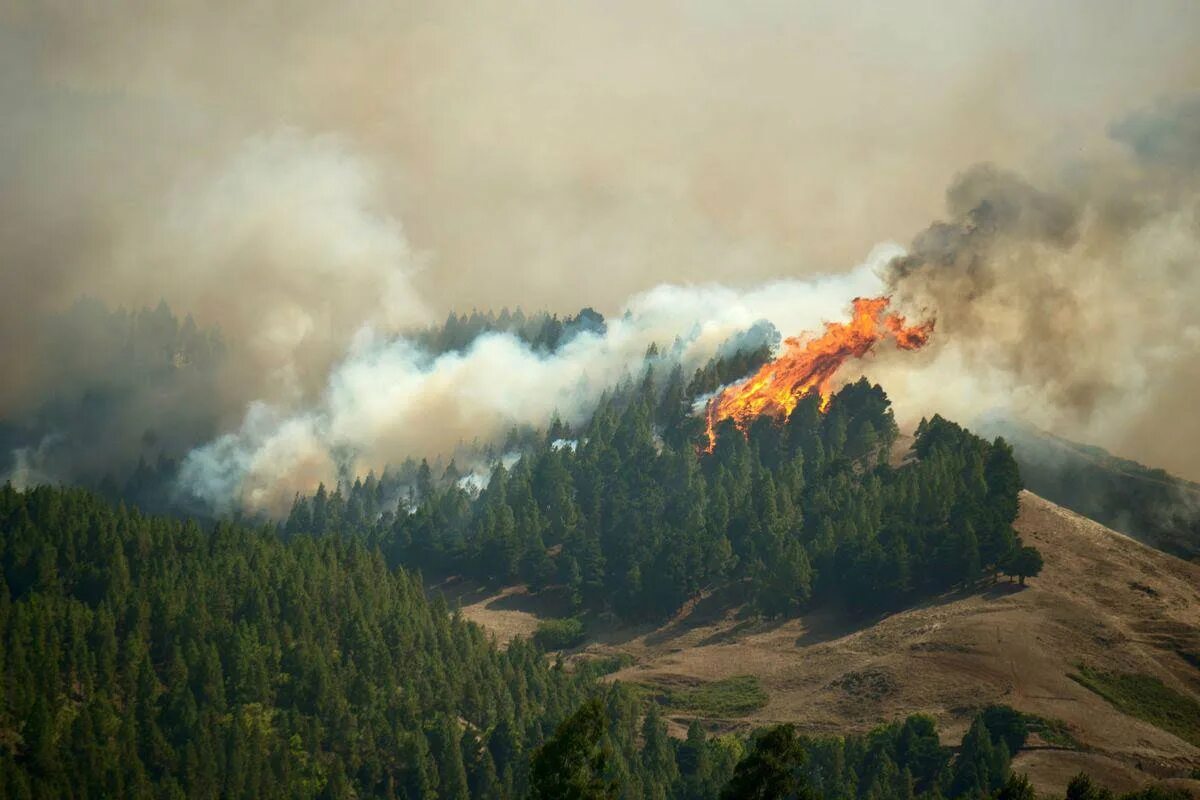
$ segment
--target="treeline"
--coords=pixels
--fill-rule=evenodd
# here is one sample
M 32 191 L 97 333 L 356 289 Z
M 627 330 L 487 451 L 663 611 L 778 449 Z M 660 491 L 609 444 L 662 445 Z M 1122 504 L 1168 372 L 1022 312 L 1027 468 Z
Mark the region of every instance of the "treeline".
M 20 484 L 64 481 L 96 487 L 105 482 L 111 493 L 124 484 L 140 459 L 161 469 L 216 433 L 218 416 L 215 387 L 226 358 L 226 347 L 218 331 L 198 326 L 190 316 L 179 317 L 164 303 L 134 310 L 111 310 L 98 300 L 84 299 L 63 313 L 39 321 L 30 332 L 30 347 L 36 354 L 28 374 L 22 376 L 20 392 L 0 423 L 0 480 L 7 475 Z M 165 492 L 150 498 L 158 502 Z
M 532 796 L 539 799 L 614 800 L 618 798 L 757 800 L 891 800 L 983 798 L 994 800 L 1036 800 L 1037 796 L 1027 776 L 1011 771 L 1011 758 L 1024 745 L 1029 732 L 1028 718 L 1008 707 L 992 706 L 976 715 L 956 751 L 941 744 L 933 719 L 916 714 L 901 722 L 883 725 L 863 735 L 804 737 L 790 723 L 757 730 L 747 740 L 731 735 L 709 738 L 693 723 L 684 741 L 669 742 L 661 739 L 653 710 L 645 718 L 644 746 L 640 756 L 642 767 L 658 778 L 642 785 L 634 795 L 611 765 L 624 756 L 608 733 L 611 717 L 605 703 L 592 699 L 575 712 L 532 757 Z M 1080 773 L 1066 786 L 1065 800 L 1115 800 L 1116 794 Z M 1187 791 L 1154 785 L 1121 796 L 1121 800 L 1190 800 Z
M 305 537 L 285 544 L 272 529 L 251 530 L 222 524 L 205 533 L 194 524 L 113 507 L 85 491 L 41 488 L 23 494 L 5 486 L 0 492 L 0 791 L 3 797 L 521 797 L 526 791 L 528 753 L 595 689 L 590 675 L 552 668 L 533 645 L 519 640 L 500 653 L 480 630 L 424 596 L 420 581 L 403 571 L 388 570 L 380 554 L 347 537 Z M 613 725 L 634 725 L 633 720 L 617 716 Z
M 1041 563 L 1035 549 L 1023 548 L 1013 529 L 1021 482 L 1011 450 L 1001 439 L 990 443 L 937 416 L 920 424 L 912 458 L 897 467 L 887 462 L 898 433 L 888 399 L 880 387 L 862 380 L 842 388 L 822 414 L 817 397 L 804 398 L 784 422 L 761 418 L 745 435 L 728 422 L 720 426 L 712 453 L 699 451 L 706 442 L 681 370 L 676 369 L 660 382 L 649 371 L 644 380 L 604 399 L 588 424 L 574 431 L 557 421 L 510 465 L 495 464 L 482 491 L 475 492 L 453 463 L 439 477 L 423 464 L 408 503 L 397 509 L 383 502 L 382 483 L 373 477 L 296 501 L 283 529 L 290 535 L 347 532 L 382 550 L 389 562 L 438 574 L 463 574 L 497 585 L 526 581 L 535 589 L 564 585 L 575 608 L 630 619 L 661 619 L 701 592 L 727 588 L 740 593 L 765 615 L 787 614 L 815 602 L 837 601 L 858 612 L 888 609 L 971 582 L 991 572 L 1036 575 Z
M 709 735 L 694 723 L 683 740 L 671 739 L 656 707 L 630 688 L 598 681 L 605 665 L 586 661 L 569 670 L 520 638 L 503 650 L 437 599 L 429 602 L 412 574 L 386 568 L 382 555 L 351 536 L 303 536 L 286 539 L 270 528 L 249 529 L 222 523 L 205 532 L 192 522 L 144 515 L 81 490 L 43 488 L 22 492 L 0 487 L 0 796 L 7 798 L 486 798 L 561 797 L 672 800 L 817 796 L 847 800 L 985 797 L 1031 800 L 1032 794 L 1004 794 L 1020 782 L 1009 773 L 1009 755 L 1024 743 L 1023 716 L 991 708 L 977 718 L 956 753 L 940 744 L 933 721 L 919 716 L 860 735 L 806 739 L 785 727 L 751 736 Z M 1073 800 L 1104 800 L 1109 796 L 1089 784 Z M 767 795 L 755 787 L 784 787 Z
M 1035 800 L 1038 796 L 1026 776 L 1010 770 L 1010 746 L 1014 731 L 996 731 L 983 712 L 975 717 L 955 755 L 940 744 L 932 720 L 924 716 L 910 716 L 906 721 L 883 726 L 864 736 L 813 738 L 799 736 L 792 725 L 782 725 L 755 733 L 748 755 L 739 762 L 720 796 L 721 800 L 906 800 L 921 798 L 989 798 L 993 800 Z M 1116 800 L 1117 795 L 1080 772 L 1067 785 L 1064 800 Z M 1123 800 L 1191 800 L 1186 790 L 1154 785 L 1119 796 Z M 1014 716 L 1010 709 L 992 708 L 1005 716 Z
M 182 505 L 174 486 L 180 458 L 218 434 L 220 373 L 239 358 L 231 357 L 218 329 L 201 327 L 188 315 L 178 315 L 165 303 L 132 309 L 111 309 L 98 299 L 82 298 L 65 311 L 42 320 L 30 334 L 30 344 L 38 353 L 28 374 L 22 376 L 23 389 L 0 420 L 0 477 L 21 485 L 65 482 L 97 489 L 107 497 L 129 501 L 144 509 L 193 514 L 203 509 Z M 538 351 L 552 352 L 582 332 L 603 333 L 607 325 L 602 315 L 588 307 L 572 315 L 517 311 L 451 313 L 442 324 L 407 333 L 408 337 L 432 356 L 467 349 L 476 338 L 487 333 L 509 333 Z
M 472 310 L 469 314 L 450 313 L 442 325 L 429 327 L 410 334 L 410 338 L 425 350 L 434 355 L 467 349 L 476 338 L 487 333 L 508 333 L 522 340 L 533 349 L 551 352 L 581 332 L 603 334 L 607 328 L 604 316 L 587 306 L 577 313 L 560 319 L 558 315 L 543 311 L 527 315 L 519 308 L 514 311 L 504 308 L 500 312 Z
M 351 537 L 307 537 L 286 541 L 272 528 L 251 529 L 223 523 L 206 532 L 192 522 L 144 515 L 81 490 L 41 488 L 24 492 L 0 487 L 0 798 L 67 798 L 520 798 L 530 796 L 530 758 L 565 717 L 592 698 L 604 708 L 605 777 L 623 797 L 715 799 L 743 751 L 736 738 L 709 738 L 699 731 L 682 745 L 668 738 L 665 722 L 626 686 L 600 684 L 603 664 L 567 668 L 550 662 L 533 643 L 518 639 L 504 649 L 437 599 L 428 601 L 416 576 L 386 567 L 382 556 Z

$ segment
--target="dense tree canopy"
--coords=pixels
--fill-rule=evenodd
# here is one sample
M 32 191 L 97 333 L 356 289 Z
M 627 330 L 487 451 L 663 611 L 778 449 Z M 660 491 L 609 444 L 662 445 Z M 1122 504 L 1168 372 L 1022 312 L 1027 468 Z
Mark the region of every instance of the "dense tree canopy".
M 0 793 L 7 797 L 300 797 L 366 795 L 419 797 L 520 796 L 526 781 L 526 754 L 592 691 L 588 675 L 553 669 L 534 646 L 519 640 L 500 653 L 480 630 L 425 596 L 418 580 L 403 571 L 388 570 L 381 555 L 346 537 L 304 537 L 285 543 L 271 530 L 249 530 L 222 523 L 206 534 L 193 523 L 148 517 L 77 490 L 38 489 L 25 493 L 0 489 Z
M 603 705 L 597 698 L 587 702 L 560 726 L 551 738 L 536 751 L 533 757 L 531 773 L 532 797 L 536 800 L 616 800 L 617 784 L 608 778 L 610 756 L 604 740 L 606 721 Z
M 526 581 L 536 590 L 554 584 L 565 586 L 578 610 L 614 613 L 626 619 L 662 619 L 701 591 L 732 587 L 766 615 L 788 614 L 815 602 L 834 600 L 856 611 L 878 611 L 972 582 L 991 571 L 1035 576 L 1033 548 L 1023 548 L 1011 525 L 1017 514 L 1020 479 L 1010 448 L 1001 440 L 989 443 L 939 416 L 920 424 L 911 459 L 893 468 L 887 460 L 898 434 L 884 390 L 863 380 L 844 387 L 821 414 L 816 396 L 803 399 L 785 421 L 760 418 L 745 434 L 728 422 L 719 427 L 712 453 L 702 451 L 704 440 L 678 369 L 659 382 L 652 375 L 604 400 L 589 423 L 576 432 L 556 422 L 547 433 L 514 449 L 508 463 L 494 462 L 481 492 L 452 463 L 439 479 L 425 464 L 418 468 L 398 509 L 384 502 L 395 494 L 374 477 L 297 501 L 285 526 L 288 534 L 349 532 L 382 549 L 390 563 L 437 573 L 461 573 L 497 585 Z
M 990 708 L 975 719 L 956 754 L 940 742 L 933 720 L 918 715 L 862 735 L 808 738 L 789 728 L 761 731 L 747 741 L 735 735 L 710 736 L 695 722 L 684 739 L 672 739 L 652 700 L 625 687 L 598 681 L 606 665 L 584 660 L 568 671 L 520 638 L 503 650 L 440 601 L 427 601 L 419 581 L 353 536 L 283 536 L 271 528 L 251 529 L 223 523 L 205 531 L 192 522 L 144 515 L 81 490 L 43 488 L 22 492 L 0 487 L 0 796 L 8 798 L 173 797 L 314 797 L 503 798 L 572 796 L 701 800 L 745 796 L 746 787 L 773 786 L 788 797 L 818 796 L 830 800 L 898 800 L 998 796 L 1028 800 L 1027 784 L 1009 774 L 1009 756 L 1024 743 L 1026 718 L 1010 709 Z M 1071 789 L 1079 798 L 1109 797 L 1081 778 Z M 1157 789 L 1135 800 L 1174 800 Z
M 589 306 L 575 314 L 560 319 L 556 314 L 541 312 L 527 314 L 518 308 L 514 312 L 506 308 L 498 312 L 473 310 L 463 314 L 450 312 L 443 324 L 431 326 L 411 334 L 412 340 L 432 354 L 466 350 L 480 336 L 491 333 L 506 333 L 517 337 L 534 349 L 551 352 L 581 332 L 604 333 L 606 326 L 605 318 Z

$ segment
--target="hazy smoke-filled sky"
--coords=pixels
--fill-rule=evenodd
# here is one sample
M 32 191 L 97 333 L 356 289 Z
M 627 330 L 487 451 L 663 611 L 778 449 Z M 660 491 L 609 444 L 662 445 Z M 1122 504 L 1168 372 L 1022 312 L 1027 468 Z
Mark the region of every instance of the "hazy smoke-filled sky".
M 45 319 L 85 294 L 123 305 L 167 303 L 221 329 L 242 361 L 218 399 L 226 428 L 237 428 L 251 399 L 295 405 L 326 390 L 328 374 L 363 325 L 390 330 L 441 319 L 452 308 L 516 306 L 568 311 L 590 304 L 609 314 L 660 283 L 739 286 L 850 270 L 880 241 L 911 242 L 934 221 L 961 213 L 946 191 L 976 163 L 991 162 L 1054 194 L 1077 164 L 1124 164 L 1137 133 L 1111 137 L 1113 122 L 1200 88 L 1200 5 L 1192 2 L 926 3 L 882 4 L 777 3 L 289 2 L 79 3 L 0 0 L 0 367 L 0 413 L 26 407 Z M 1059 403 L 1045 418 L 1155 464 L 1200 478 L 1194 423 L 1187 448 L 1152 425 L 1152 411 L 1099 388 L 1095 408 L 1077 397 L 1028 399 Z M 1154 212 L 1181 252 L 1195 241 L 1194 181 L 1182 194 L 1138 179 L 1126 185 L 1160 198 L 1172 213 Z M 1155 241 L 1125 240 L 1098 275 L 1162 260 Z M 1087 224 L 1091 188 L 1065 192 L 1090 253 L 1107 239 Z M 1200 381 L 1200 367 L 1184 353 L 1167 361 L 1173 373 Z M 1108 188 L 1124 166 L 1082 170 Z M 952 356 L 969 365 L 998 356 L 967 347 Z M 1032 382 L 1043 374 L 1020 363 L 1009 370 Z M 1151 281 L 1153 291 L 1172 291 L 1165 271 Z M 1177 396 L 1180 383 L 1154 389 L 1154 397 Z M 1196 321 L 1179 307 L 1172 318 L 1186 327 Z M 1176 287 L 1191 292 L 1186 260 Z M 1073 361 L 1103 362 L 1101 349 Z M 1149 302 L 1129 311 L 1140 325 Z M 1069 381 L 1076 394 L 1095 376 Z M 1086 285 L 1082 300 L 1108 293 Z

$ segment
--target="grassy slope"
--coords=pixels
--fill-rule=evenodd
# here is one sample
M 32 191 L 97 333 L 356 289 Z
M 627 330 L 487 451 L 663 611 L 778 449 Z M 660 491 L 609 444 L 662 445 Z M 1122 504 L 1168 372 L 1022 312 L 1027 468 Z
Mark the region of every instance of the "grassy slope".
M 1102 697 L 1124 713 L 1139 718 L 1200 747 L 1200 700 L 1172 689 L 1157 678 L 1149 675 L 1112 672 L 1081 666 L 1078 673 L 1070 677 Z
M 690 716 L 712 719 L 723 719 L 745 717 L 767 705 L 769 697 L 755 675 L 740 675 L 718 680 L 688 685 L 652 684 L 642 684 L 669 711 L 682 712 Z
M 729 727 L 790 720 L 813 732 L 860 730 L 915 712 L 931 713 L 943 724 L 947 741 L 959 738 L 973 710 L 994 702 L 1063 723 L 1065 736 L 1033 737 L 1033 748 L 1016 759 L 1039 788 L 1059 792 L 1073 773 L 1083 768 L 1121 790 L 1155 778 L 1184 775 L 1200 765 L 1200 747 L 1120 710 L 1070 677 L 1082 662 L 1122 673 L 1151 675 L 1181 695 L 1200 699 L 1200 675 L 1193 663 L 1200 655 L 1200 567 L 1162 553 L 1025 492 L 1017 528 L 1046 555 L 1045 573 L 1025 589 L 1002 582 L 972 595 L 948 597 L 883 619 L 853 622 L 828 612 L 771 624 L 741 618 L 716 598 L 701 600 L 666 626 L 593 631 L 586 655 L 622 654 L 633 660 L 614 677 L 650 686 L 693 689 L 705 683 L 753 675 L 768 700 L 751 711 L 673 706 L 667 711 L 678 734 L 693 717 Z M 502 632 L 512 635 L 507 616 L 519 616 L 530 634 L 535 626 L 535 604 L 514 608 L 510 594 L 463 608 L 482 623 L 503 622 Z

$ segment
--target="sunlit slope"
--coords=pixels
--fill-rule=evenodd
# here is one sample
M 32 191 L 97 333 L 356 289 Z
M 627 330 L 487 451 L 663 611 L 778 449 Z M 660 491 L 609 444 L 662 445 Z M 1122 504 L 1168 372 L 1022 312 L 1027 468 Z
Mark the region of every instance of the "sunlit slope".
M 662 628 L 611 631 L 585 648 L 592 654 L 623 653 L 635 660 L 616 677 L 653 686 L 679 687 L 747 675 L 755 676 L 768 697 L 766 704 L 739 717 L 707 716 L 712 724 L 735 726 L 768 721 L 796 721 L 813 733 L 865 728 L 916 711 L 938 716 L 950 738 L 959 736 L 973 710 L 990 703 L 1002 703 L 1059 722 L 1075 743 L 1035 739 L 1016 761 L 1042 788 L 1060 791 L 1069 775 L 1083 768 L 1121 789 L 1157 778 L 1181 778 L 1200 765 L 1200 748 L 1165 730 L 1124 713 L 1070 677 L 1086 667 L 1156 678 L 1179 695 L 1200 700 L 1200 566 L 1164 554 L 1024 491 L 1017 526 L 1021 536 L 1044 553 L 1045 571 L 1025 588 L 1002 581 L 979 592 L 955 595 L 880 619 L 854 623 L 828 611 L 780 623 L 747 621 L 717 598 L 706 598 Z M 676 711 L 672 718 L 682 726 L 697 714 Z

